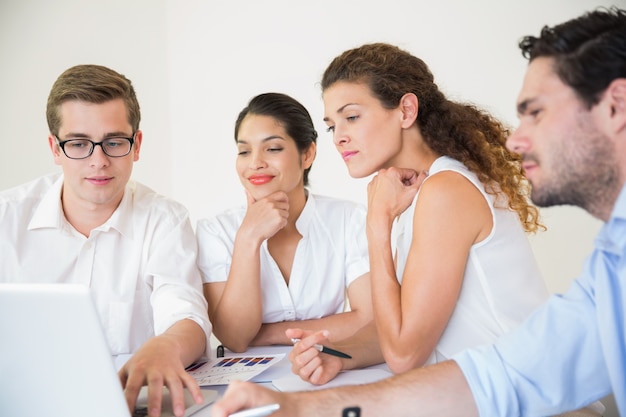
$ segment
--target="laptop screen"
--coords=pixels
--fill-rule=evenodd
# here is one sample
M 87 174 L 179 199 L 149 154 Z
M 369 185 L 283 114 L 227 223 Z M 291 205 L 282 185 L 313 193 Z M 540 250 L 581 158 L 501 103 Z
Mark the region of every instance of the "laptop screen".
M 71 284 L 7 284 L 0 284 L 0 333 L 3 339 L 0 345 L 0 415 L 16 417 L 47 416 L 79 417 L 89 416 L 126 416 L 130 415 L 116 371 L 88 287 Z

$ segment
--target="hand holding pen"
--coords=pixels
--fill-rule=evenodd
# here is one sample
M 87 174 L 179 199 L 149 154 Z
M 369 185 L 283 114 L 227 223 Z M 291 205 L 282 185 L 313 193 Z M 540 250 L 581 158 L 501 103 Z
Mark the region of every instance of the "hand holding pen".
M 353 358 L 349 355 L 340 351 L 324 346 L 320 344 L 313 344 L 312 347 L 323 353 L 324 353 L 338 357 L 343 358 L 350 359 Z M 299 342 L 300 342 L 301 339 L 296 338 L 292 338 L 291 340 L 294 345 Z
M 292 365 L 292 372 L 297 375 L 303 380 L 315 385 L 325 384 L 334 378 L 344 368 L 344 361 L 351 361 L 351 359 L 340 358 L 341 355 L 350 356 L 344 352 L 334 351 L 340 355 L 323 353 L 324 346 L 328 352 L 328 331 L 311 332 L 298 329 L 290 329 L 286 331 L 287 338 L 301 340 L 295 344 L 288 357 Z

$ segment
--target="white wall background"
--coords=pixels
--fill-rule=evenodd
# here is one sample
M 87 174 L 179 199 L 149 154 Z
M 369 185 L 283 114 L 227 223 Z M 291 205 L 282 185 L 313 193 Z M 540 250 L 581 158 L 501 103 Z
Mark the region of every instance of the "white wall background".
M 429 64 L 441 88 L 451 97 L 480 104 L 515 127 L 515 99 L 527 64 L 516 46 L 521 35 L 537 34 L 544 24 L 556 24 L 600 5 L 626 5 L 626 0 L 513 0 L 494 1 L 358 0 L 297 2 L 286 0 L 216 2 L 209 0 L 0 0 L 0 190 L 17 185 L 34 177 L 58 169 L 52 162 L 46 139 L 45 104 L 51 84 L 62 71 L 75 64 L 94 63 L 110 66 L 133 80 L 142 106 L 144 139 L 141 158 L 136 165 L 133 177 L 186 204 L 194 221 L 245 201 L 234 171 L 233 125 L 237 114 L 251 97 L 265 91 L 281 91 L 292 95 L 308 107 L 319 131 L 318 156 L 311 173 L 312 191 L 364 202 L 367 179 L 357 180 L 350 178 L 322 123 L 323 110 L 318 82 L 326 65 L 340 52 L 367 42 L 384 41 L 396 44 L 423 58 Z M 542 211 L 549 231 L 532 237 L 533 246 L 550 289 L 562 292 L 579 270 L 600 223 L 576 208 L 561 207 Z
M 428 62 L 441 89 L 454 99 L 473 102 L 487 108 L 512 126 L 516 126 L 515 101 L 527 63 L 517 48 L 517 41 L 525 34 L 538 34 L 542 26 L 561 22 L 601 5 L 626 7 L 626 0 L 438 0 L 320 0 L 304 2 L 291 0 L 239 1 L 185 0 L 0 0 L 0 191 L 55 170 L 46 140 L 45 104 L 50 87 L 60 72 L 75 64 L 92 63 L 109 66 L 133 80 L 142 107 L 144 139 L 141 158 L 135 166 L 134 177 L 189 207 L 193 222 L 245 201 L 234 170 L 235 148 L 232 129 L 237 114 L 252 96 L 267 91 L 280 91 L 294 96 L 309 109 L 319 131 L 318 155 L 311 174 L 312 191 L 366 203 L 366 180 L 352 180 L 333 147 L 322 120 L 323 111 L 318 82 L 328 62 L 342 51 L 368 42 L 385 41 L 399 45 Z M 563 291 L 578 273 L 600 223 L 577 208 L 561 207 L 541 211 L 549 230 L 532 238 L 532 244 L 550 290 Z

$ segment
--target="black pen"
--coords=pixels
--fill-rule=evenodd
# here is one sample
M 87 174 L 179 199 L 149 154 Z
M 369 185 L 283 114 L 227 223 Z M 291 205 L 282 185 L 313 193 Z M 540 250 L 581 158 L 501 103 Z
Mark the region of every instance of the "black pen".
M 331 348 L 318 344 L 314 344 L 313 347 L 319 351 L 323 353 L 324 353 L 338 357 L 343 358 L 351 359 L 352 357 L 351 356 L 347 354 Z M 300 339 L 292 338 L 291 340 L 294 345 L 298 342 L 300 341 Z

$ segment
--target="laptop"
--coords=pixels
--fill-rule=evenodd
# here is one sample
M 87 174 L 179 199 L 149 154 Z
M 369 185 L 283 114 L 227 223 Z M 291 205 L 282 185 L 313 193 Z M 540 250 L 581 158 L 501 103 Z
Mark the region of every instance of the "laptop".
M 67 284 L 30 284 L 0 283 L 0 416 L 20 417 L 43 416 L 83 417 L 87 415 L 95 417 L 130 416 L 121 385 L 89 289 L 81 285 Z M 186 395 L 186 417 L 217 399 L 217 390 L 202 390 L 206 400 L 201 406 L 195 405 L 190 395 Z M 143 387 L 135 415 L 142 415 L 142 406 L 146 405 L 147 390 Z M 170 401 L 166 391 L 164 398 L 162 416 L 173 415 Z

